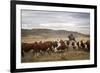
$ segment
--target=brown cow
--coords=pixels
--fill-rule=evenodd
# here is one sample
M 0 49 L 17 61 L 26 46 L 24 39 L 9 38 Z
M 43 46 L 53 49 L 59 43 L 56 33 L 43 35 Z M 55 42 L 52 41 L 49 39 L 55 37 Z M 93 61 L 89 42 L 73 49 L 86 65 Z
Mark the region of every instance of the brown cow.
M 67 47 L 63 40 L 60 40 L 59 44 L 60 42 L 60 46 L 58 47 L 57 48 L 58 51 L 64 51 Z
M 77 45 L 79 49 L 80 47 L 80 42 L 77 42 Z
M 69 49 L 70 42 L 71 41 L 67 40 L 65 41 L 67 50 Z
M 87 49 L 89 52 L 90 50 L 90 40 L 88 40 L 86 41 Z
M 73 49 L 77 49 L 76 48 L 75 42 L 72 42 L 72 45 Z
M 34 52 L 32 53 L 42 53 L 40 54 L 45 53 L 51 51 L 52 51 L 52 42 L 51 41 L 41 42 L 41 41 L 38 43 L 35 42 L 33 48 Z
M 86 47 L 84 46 L 86 46 L 84 42 L 83 41 L 82 39 L 80 45 L 81 49 L 83 49 L 83 51 Z
M 57 41 L 53 41 L 52 43 L 52 47 L 55 48 L 58 46 L 58 42 Z
M 32 44 L 24 43 L 22 43 L 21 48 L 21 53 L 23 58 L 24 56 L 24 52 L 26 52 L 26 53 L 30 51 L 31 49 L 32 51 L 32 47 L 33 45 Z

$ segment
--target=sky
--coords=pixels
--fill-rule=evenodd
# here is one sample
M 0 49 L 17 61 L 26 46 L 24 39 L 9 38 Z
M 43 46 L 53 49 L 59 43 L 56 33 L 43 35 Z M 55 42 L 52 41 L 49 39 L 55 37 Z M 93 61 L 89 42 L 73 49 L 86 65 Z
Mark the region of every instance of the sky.
M 21 10 L 21 17 L 22 29 L 47 29 L 60 30 L 75 31 L 80 33 L 89 34 L 90 32 L 90 13 L 79 12 L 75 12 L 61 11 L 45 11 L 29 10 Z

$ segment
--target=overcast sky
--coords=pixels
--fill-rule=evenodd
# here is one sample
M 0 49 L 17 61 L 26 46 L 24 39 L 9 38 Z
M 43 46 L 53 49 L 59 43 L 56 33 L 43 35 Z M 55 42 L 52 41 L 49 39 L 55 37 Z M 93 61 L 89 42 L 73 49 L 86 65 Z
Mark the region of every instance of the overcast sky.
M 50 11 L 38 11 L 26 10 L 22 10 L 21 14 L 22 18 L 21 21 L 22 19 L 22 28 L 25 29 L 34 29 L 38 28 L 39 30 L 39 28 L 43 29 L 47 29 L 48 27 L 48 29 L 61 30 L 75 31 L 86 34 L 89 34 L 90 30 L 90 13 L 85 13 L 73 12 L 57 11 L 58 12 Z

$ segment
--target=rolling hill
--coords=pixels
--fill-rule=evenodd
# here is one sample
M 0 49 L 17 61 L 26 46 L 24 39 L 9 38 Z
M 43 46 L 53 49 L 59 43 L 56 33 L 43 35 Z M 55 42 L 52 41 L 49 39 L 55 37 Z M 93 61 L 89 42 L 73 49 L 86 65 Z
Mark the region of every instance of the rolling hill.
M 39 36 L 49 38 L 50 38 L 54 37 L 52 38 L 60 37 L 64 38 L 62 37 L 66 37 L 71 34 L 72 34 L 76 37 L 82 36 L 83 37 L 89 37 L 89 35 L 84 34 L 77 32 L 69 31 L 63 30 L 59 30 L 45 29 L 21 29 L 21 35 L 22 37 L 26 37 L 31 35 L 32 36 Z

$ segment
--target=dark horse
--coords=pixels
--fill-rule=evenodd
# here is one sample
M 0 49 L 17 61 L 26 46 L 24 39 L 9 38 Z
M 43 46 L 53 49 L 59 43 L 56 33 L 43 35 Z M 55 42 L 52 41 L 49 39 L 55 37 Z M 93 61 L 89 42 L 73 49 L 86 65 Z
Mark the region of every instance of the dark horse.
M 75 38 L 73 34 L 71 34 L 68 36 L 69 40 L 70 41 L 76 41 Z

